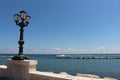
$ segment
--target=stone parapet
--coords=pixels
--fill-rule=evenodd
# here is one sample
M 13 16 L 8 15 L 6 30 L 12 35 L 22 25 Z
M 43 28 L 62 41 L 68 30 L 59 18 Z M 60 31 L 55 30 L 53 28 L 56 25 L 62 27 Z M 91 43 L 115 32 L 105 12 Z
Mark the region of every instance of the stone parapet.
M 96 75 L 86 74 L 82 74 L 78 73 L 76 76 L 70 75 L 65 72 L 62 72 L 58 74 L 51 72 L 46 72 L 36 71 L 36 69 L 37 61 L 35 60 L 8 60 L 7 62 L 7 66 L 3 65 L 0 65 L 0 79 L 1 80 L 1 78 L 5 78 L 2 80 L 6 79 L 9 80 L 7 79 L 14 80 L 117 80 L 117 79 L 105 77 L 106 78 L 100 78 L 100 77 Z
M 116 80 L 118 79 L 110 78 L 105 77 L 107 78 L 101 78 L 95 75 L 92 75 L 88 74 L 90 75 L 86 74 L 77 76 L 73 76 L 65 73 L 63 72 L 59 74 L 49 72 L 45 72 L 38 71 L 34 72 L 30 72 L 30 80 Z
M 30 79 L 29 75 L 29 72 L 37 71 L 36 70 L 37 61 L 33 60 L 8 60 L 7 63 L 7 77 L 8 77 L 15 80 L 30 80 L 29 77 Z
M 65 78 L 64 76 L 57 74 L 52 73 L 50 72 L 51 73 L 47 72 L 43 72 L 37 71 L 35 72 L 31 72 L 30 75 L 30 80 L 72 80 L 68 78 Z

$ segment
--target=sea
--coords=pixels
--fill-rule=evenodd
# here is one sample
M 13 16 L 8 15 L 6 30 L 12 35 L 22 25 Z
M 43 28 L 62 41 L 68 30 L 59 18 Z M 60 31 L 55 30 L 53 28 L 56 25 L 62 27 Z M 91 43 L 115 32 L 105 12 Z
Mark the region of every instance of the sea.
M 104 77 L 108 77 L 115 78 L 119 80 L 120 80 L 120 59 L 60 59 L 56 58 L 56 55 L 54 54 L 27 54 L 27 56 L 29 56 L 32 60 L 36 60 L 38 61 L 37 68 L 38 71 L 53 72 L 55 73 L 66 72 L 71 75 L 76 75 L 78 73 L 88 74 L 92 74 L 97 75 L 103 78 Z M 101 56 L 106 57 L 104 56 L 109 57 L 120 57 L 120 54 L 67 54 L 65 55 L 76 56 Z M 6 65 L 6 60 L 7 62 L 8 58 L 0 58 L 0 65 Z M 0 54 L 0 55 L 5 56 L 13 56 L 16 54 Z

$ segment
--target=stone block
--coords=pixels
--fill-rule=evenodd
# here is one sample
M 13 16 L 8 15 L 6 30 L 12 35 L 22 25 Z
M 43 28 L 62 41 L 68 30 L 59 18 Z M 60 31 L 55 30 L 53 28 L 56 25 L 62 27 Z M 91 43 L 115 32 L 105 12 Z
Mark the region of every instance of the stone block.
M 37 61 L 35 60 L 8 60 L 7 63 L 7 75 L 8 77 L 13 79 L 16 80 L 30 80 L 29 72 L 37 71 L 36 70 Z

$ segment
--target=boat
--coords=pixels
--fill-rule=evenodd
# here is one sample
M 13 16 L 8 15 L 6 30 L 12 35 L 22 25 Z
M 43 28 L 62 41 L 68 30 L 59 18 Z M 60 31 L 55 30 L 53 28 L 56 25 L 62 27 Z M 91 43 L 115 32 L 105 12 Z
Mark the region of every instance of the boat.
M 57 57 L 66 57 L 66 55 L 62 54 L 58 55 L 55 56 Z
M 70 58 L 70 55 L 58 54 L 60 55 L 56 55 L 56 58 L 62 58 L 62 59 L 66 58 Z

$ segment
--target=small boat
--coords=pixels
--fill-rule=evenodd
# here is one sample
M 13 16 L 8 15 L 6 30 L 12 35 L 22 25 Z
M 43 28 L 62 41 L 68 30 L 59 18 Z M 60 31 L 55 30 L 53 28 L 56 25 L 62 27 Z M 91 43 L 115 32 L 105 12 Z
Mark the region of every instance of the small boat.
M 70 55 L 66 55 L 62 54 L 60 55 L 56 55 L 56 58 L 64 59 L 68 59 L 72 57 Z
M 56 55 L 56 57 L 66 57 L 66 55 L 62 54 L 60 55 Z

